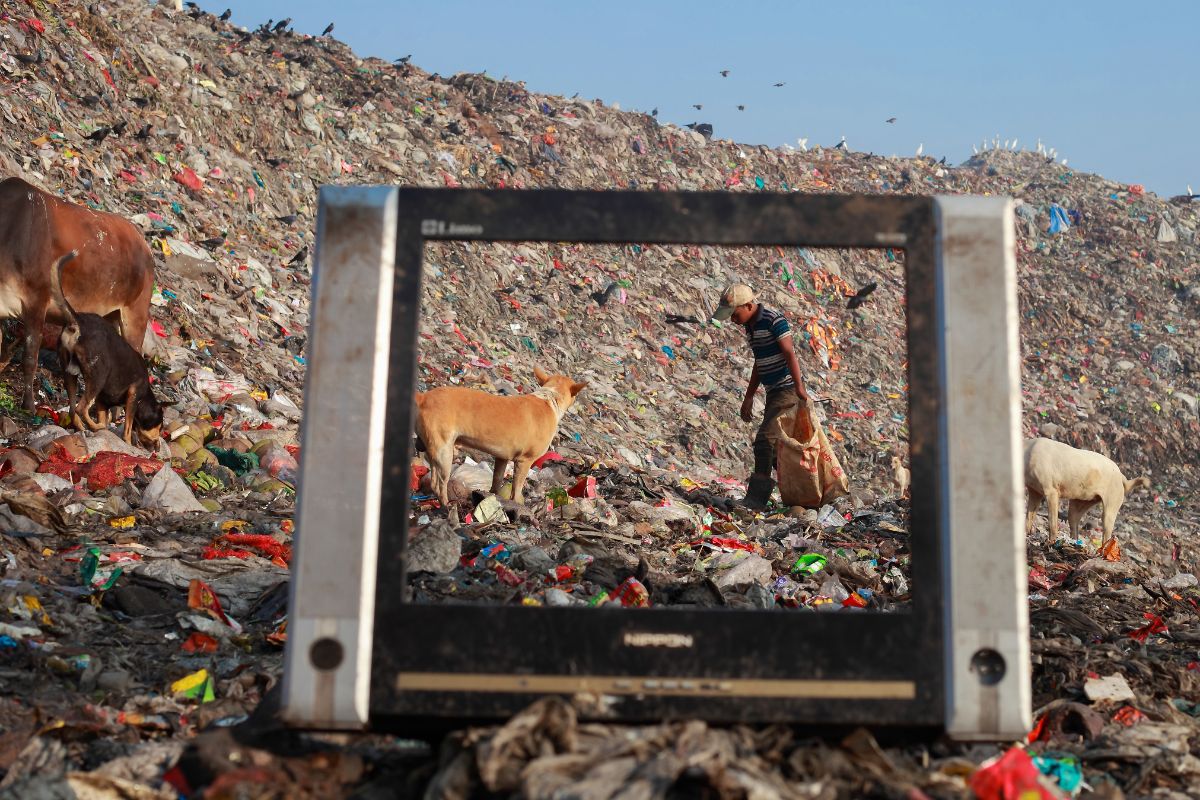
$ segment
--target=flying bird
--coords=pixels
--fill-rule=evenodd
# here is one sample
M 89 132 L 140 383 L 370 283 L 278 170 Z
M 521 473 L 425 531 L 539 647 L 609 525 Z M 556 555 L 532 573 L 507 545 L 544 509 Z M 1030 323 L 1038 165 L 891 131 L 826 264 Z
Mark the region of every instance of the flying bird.
M 230 18 L 232 13 L 230 8 L 228 8 L 218 17 L 222 21 L 228 21 Z
M 785 86 L 785 82 L 778 82 L 774 84 L 772 85 L 777 88 Z
M 334 29 L 334 24 L 332 21 L 322 32 L 321 36 L 328 36 Z
M 742 111 L 746 110 L 745 109 L 745 106 L 740 104 L 738 105 L 737 106 L 737 110 Z
M 697 110 L 702 110 L 702 104 L 693 104 L 693 108 Z
M 887 123 L 891 124 L 896 122 L 897 118 L 895 117 L 891 117 L 886 120 L 886 124 Z
M 856 294 L 849 299 L 847 303 L 847 309 L 853 309 L 857 308 L 863 304 L 871 293 L 877 289 L 877 282 L 871 282 L 859 289 Z
M 720 71 L 720 75 L 723 77 L 728 77 L 729 73 L 730 75 L 730 70 L 726 69 Z

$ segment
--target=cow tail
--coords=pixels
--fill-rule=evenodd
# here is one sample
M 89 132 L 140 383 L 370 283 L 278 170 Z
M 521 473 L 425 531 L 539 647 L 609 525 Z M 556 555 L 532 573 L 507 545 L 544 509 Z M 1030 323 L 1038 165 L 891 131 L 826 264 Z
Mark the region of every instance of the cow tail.
M 62 288 L 62 276 L 63 270 L 66 264 L 77 256 L 78 250 L 72 250 L 58 259 L 55 268 L 52 272 L 53 276 L 52 285 L 56 299 L 67 311 L 72 321 L 77 323 L 77 315 L 75 310 L 67 300 Z

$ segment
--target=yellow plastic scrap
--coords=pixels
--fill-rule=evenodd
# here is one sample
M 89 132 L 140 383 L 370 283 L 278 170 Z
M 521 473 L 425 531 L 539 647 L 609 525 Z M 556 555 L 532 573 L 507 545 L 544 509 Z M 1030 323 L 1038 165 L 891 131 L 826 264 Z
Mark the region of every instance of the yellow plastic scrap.
M 246 520 L 234 519 L 222 523 L 220 527 L 222 532 L 228 532 L 236 529 L 236 532 L 245 532 L 241 530 L 249 524 Z
M 113 529 L 126 530 L 133 528 L 136 523 L 136 517 L 132 515 L 110 519 L 109 524 Z
M 201 669 L 172 683 L 170 687 L 172 694 L 200 700 L 202 703 L 214 701 L 215 697 L 213 690 L 212 681 L 206 669 Z
M 31 595 L 25 595 L 23 599 L 24 604 L 32 616 L 40 615 L 39 622 L 45 626 L 52 627 L 53 623 L 41 604 L 38 597 Z

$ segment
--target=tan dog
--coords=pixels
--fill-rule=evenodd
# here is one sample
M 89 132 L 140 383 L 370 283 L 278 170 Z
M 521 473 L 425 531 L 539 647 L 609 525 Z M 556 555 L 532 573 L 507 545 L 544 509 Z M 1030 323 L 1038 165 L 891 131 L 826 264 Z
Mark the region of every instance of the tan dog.
M 908 495 L 910 483 L 910 473 L 908 469 L 904 467 L 900 456 L 893 456 L 891 460 L 893 472 L 893 479 L 897 498 L 901 498 Z
M 561 418 L 587 384 L 575 382 L 567 376 L 549 374 L 535 367 L 535 376 L 542 387 L 530 394 L 515 396 L 496 396 L 479 390 L 462 387 L 440 387 L 416 395 L 417 414 L 416 431 L 420 444 L 426 451 L 430 461 L 432 486 L 444 508 L 449 508 L 449 483 L 455 448 L 459 445 L 491 454 L 495 460 L 491 493 L 498 493 L 509 463 L 514 462 L 513 501 L 522 502 L 524 484 L 533 462 L 547 451 L 557 431 Z
M 1116 517 L 1128 494 L 1138 489 L 1150 490 L 1151 486 L 1148 475 L 1126 480 L 1118 465 L 1100 453 L 1074 448 L 1064 443 L 1044 438 L 1024 440 L 1025 480 L 1027 491 L 1026 535 L 1032 531 L 1037 511 L 1044 498 L 1048 507 L 1051 544 L 1059 540 L 1059 509 L 1061 500 L 1068 500 L 1068 518 L 1071 535 L 1077 541 L 1081 536 L 1081 521 L 1084 514 L 1097 504 L 1102 504 L 1102 547 L 1113 535 Z

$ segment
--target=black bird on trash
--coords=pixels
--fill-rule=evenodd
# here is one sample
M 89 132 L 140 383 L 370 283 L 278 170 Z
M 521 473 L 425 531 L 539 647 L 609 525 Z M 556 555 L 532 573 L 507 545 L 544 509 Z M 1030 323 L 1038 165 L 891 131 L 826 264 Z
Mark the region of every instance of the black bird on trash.
M 128 124 L 128 120 L 120 120 L 120 121 L 111 126 L 111 132 L 115 135 L 122 136 Z
M 272 30 L 275 33 L 279 33 L 289 26 L 291 22 L 291 18 L 286 18 L 276 23 Z
M 195 242 L 199 245 L 210 250 L 215 249 L 225 243 L 226 237 L 223 235 Z
M 152 128 L 151 124 L 147 123 L 136 133 L 134 135 L 135 139 L 142 140 L 148 139 Z
M 863 304 L 871 293 L 877 289 L 877 282 L 872 282 L 859 289 L 857 293 L 847 301 L 847 309 L 853 309 L 857 308 Z
M 334 23 L 331 22 L 322 32 L 321 36 L 327 36 L 333 32 L 334 28 Z
M 288 267 L 296 264 L 304 262 L 308 256 L 308 246 L 306 245 L 291 258 L 287 263 Z
M 591 293 L 591 298 L 595 300 L 600 306 L 604 306 L 618 291 L 620 287 L 618 283 L 613 280 L 604 291 Z
M 278 217 L 274 217 L 276 221 L 289 225 L 295 222 L 297 218 L 297 214 L 290 214 Z
M 656 106 L 655 108 L 653 108 L 651 112 L 651 116 L 656 118 L 658 114 L 658 110 Z
M 87 139 L 96 142 L 97 144 L 102 143 L 112 130 L 109 126 L 101 126 L 84 137 Z
M 230 19 L 232 12 L 230 8 L 228 8 L 218 17 L 222 21 L 227 21 Z
M 405 56 L 395 59 L 393 63 L 398 64 L 408 64 L 413 54 L 409 54 Z

